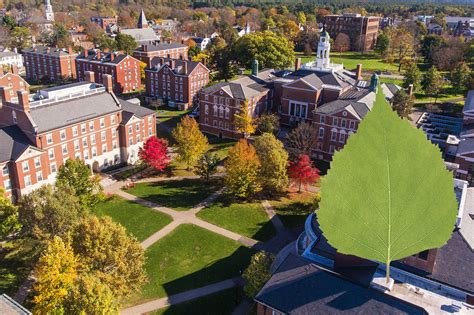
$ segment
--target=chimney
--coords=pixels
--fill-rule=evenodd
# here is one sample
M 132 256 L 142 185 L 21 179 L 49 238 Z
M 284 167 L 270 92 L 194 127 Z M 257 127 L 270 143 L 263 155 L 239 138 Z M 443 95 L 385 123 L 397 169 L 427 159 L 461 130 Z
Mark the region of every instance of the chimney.
M 187 61 L 183 61 L 183 71 L 185 75 L 187 74 L 188 70 L 188 63 Z
M 142 50 L 143 52 L 147 52 L 148 50 L 148 48 L 146 44 L 142 44 Z
M 356 78 L 357 80 L 361 80 L 362 78 L 362 64 L 357 64 L 356 73 Z
M 16 64 L 12 64 L 11 67 L 11 73 L 14 74 L 18 75 L 19 73 L 18 66 Z
M 159 61 L 160 66 L 163 66 L 164 64 L 164 58 L 160 58 Z
M 414 92 L 414 86 L 415 85 L 411 84 L 408 86 L 407 93 L 409 96 L 412 96 Z
M 181 44 L 184 44 L 185 40 L 184 42 L 184 39 L 181 39 Z
M 1 86 L 0 88 L 0 92 L 2 100 L 2 103 L 6 103 L 11 102 L 11 96 L 10 91 L 12 90 L 11 87 L 7 86 Z
M 84 49 L 83 54 L 84 52 L 84 57 L 87 58 L 88 56 L 88 51 L 89 53 L 88 49 Z
M 257 59 L 254 59 L 252 63 L 252 75 L 254 76 L 258 76 L 259 70 L 259 63 Z
M 95 82 L 95 75 L 93 71 L 85 71 L 84 74 L 84 80 L 88 82 L 93 83 Z
M 301 58 L 297 58 L 295 62 L 295 71 L 298 71 L 300 69 L 301 65 Z
M 73 50 L 72 46 L 68 46 L 68 52 L 70 55 L 73 54 Z
M 115 53 L 113 52 L 111 52 L 110 55 L 110 61 L 113 61 L 115 57 Z
M 105 87 L 107 92 L 111 93 L 113 92 L 113 88 L 112 77 L 110 74 L 103 74 L 102 77 L 102 83 Z
M 27 91 L 21 90 L 19 91 L 17 91 L 18 103 L 20 108 L 25 112 L 29 112 L 30 110 L 29 98 L 29 94 Z
M 207 60 L 204 56 L 201 60 L 201 62 L 205 67 L 207 64 Z

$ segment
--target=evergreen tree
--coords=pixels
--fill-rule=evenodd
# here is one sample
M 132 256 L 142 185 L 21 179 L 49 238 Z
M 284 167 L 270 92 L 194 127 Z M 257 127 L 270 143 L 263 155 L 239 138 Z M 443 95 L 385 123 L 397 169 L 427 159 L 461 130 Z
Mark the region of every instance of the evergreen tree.
M 414 105 L 414 101 L 413 96 L 408 95 L 404 90 L 399 90 L 394 96 L 392 100 L 392 109 L 398 113 L 398 114 L 401 118 L 405 118 L 411 120 L 410 115 L 412 111 L 412 109 Z
M 115 37 L 117 49 L 120 50 L 125 51 L 123 52 L 127 54 L 132 56 L 133 52 L 137 47 L 138 46 L 135 40 L 132 36 L 127 34 L 120 33 Z
M 425 92 L 427 94 L 435 97 L 435 105 L 437 100 L 437 99 L 443 85 L 443 78 L 441 74 L 437 69 L 436 67 L 432 66 L 426 73 L 423 79 L 422 85 Z
M 456 93 L 460 93 L 465 91 L 467 88 L 469 83 L 470 77 L 470 69 L 468 65 L 466 63 L 462 62 L 457 65 L 455 69 L 451 72 L 450 76 L 450 80 L 452 84 L 453 88 Z

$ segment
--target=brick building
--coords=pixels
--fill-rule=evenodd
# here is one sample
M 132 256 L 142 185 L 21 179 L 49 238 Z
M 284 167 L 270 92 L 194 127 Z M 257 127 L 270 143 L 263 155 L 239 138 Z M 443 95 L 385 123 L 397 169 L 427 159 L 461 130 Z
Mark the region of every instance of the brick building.
M 58 81 L 77 78 L 75 59 L 79 54 L 74 53 L 71 47 L 67 49 L 54 48 L 43 46 L 36 46 L 22 51 L 26 73 L 26 79 L 39 80 L 46 79 L 52 81 Z
M 134 163 L 138 156 L 138 149 L 148 137 L 155 135 L 155 117 L 152 111 L 119 99 L 112 92 L 112 77 L 104 74 L 103 85 L 92 82 L 80 82 L 41 90 L 32 96 L 27 91 L 17 91 L 17 95 L 13 97 L 9 94 L 10 87 L 0 87 L 3 104 L 0 110 L 0 163 L 0 187 L 5 189 L 6 193 L 15 200 L 44 184 L 53 183 L 58 169 L 67 159 L 76 158 L 84 160 L 92 170 L 97 171 L 121 163 Z
M 468 93 L 463 110 L 463 130 L 460 135 L 460 139 L 456 154 L 455 163 L 459 165 L 459 167 L 456 171 L 456 177 L 468 181 L 470 185 L 474 185 L 474 90 L 468 91 Z
M 112 25 L 116 25 L 118 22 L 118 18 L 117 16 L 111 17 L 104 17 L 99 16 L 95 17 L 91 17 L 91 22 L 96 24 L 100 27 L 105 31 L 107 31 L 108 26 L 112 24 Z
M 183 104 L 183 107 L 186 108 L 197 100 L 197 95 L 200 90 L 208 84 L 210 70 L 200 62 L 177 59 L 173 59 L 154 57 L 151 62 L 152 67 L 145 70 L 146 82 L 146 95 L 151 98 L 167 100 L 169 105 L 173 107 L 176 104 Z
M 6 86 L 10 87 L 9 93 L 13 97 L 16 95 L 17 91 L 22 90 L 29 91 L 29 85 L 18 73 L 18 68 L 16 65 L 12 65 L 11 68 L 10 72 L 3 72 L 0 68 L 0 86 Z
M 182 59 L 187 60 L 189 47 L 187 45 L 176 43 L 161 43 L 157 44 L 151 43 L 146 43 L 148 44 L 143 44 L 136 49 L 133 54 L 134 57 L 139 60 L 146 63 L 149 68 L 153 66 L 151 62 L 152 58 L 163 58 Z
M 344 14 L 342 15 L 328 15 L 324 17 L 325 30 L 330 34 L 331 37 L 335 39 L 339 33 L 344 33 L 348 35 L 351 41 L 351 49 L 357 51 L 366 51 L 374 49 L 378 34 L 380 17 L 362 16 L 359 14 Z
M 95 75 L 95 82 L 100 83 L 103 77 L 103 74 L 110 74 L 112 77 L 114 93 L 128 93 L 141 89 L 140 61 L 128 55 L 116 52 L 110 52 L 106 53 L 95 49 L 91 50 L 86 50 L 77 57 L 76 60 L 77 76 L 80 81 L 88 81 L 87 72 L 92 71 Z
M 260 73 L 255 69 L 253 74 L 239 79 L 228 82 L 222 82 L 204 89 L 199 94 L 199 98 L 200 114 L 199 119 L 201 131 L 221 137 L 237 139 L 243 135 L 235 130 L 234 119 L 234 114 L 239 113 L 243 104 L 247 101 L 247 108 L 248 114 L 255 118 L 272 108 L 273 104 L 273 96 L 272 81 L 275 77 L 273 70 L 264 70 Z

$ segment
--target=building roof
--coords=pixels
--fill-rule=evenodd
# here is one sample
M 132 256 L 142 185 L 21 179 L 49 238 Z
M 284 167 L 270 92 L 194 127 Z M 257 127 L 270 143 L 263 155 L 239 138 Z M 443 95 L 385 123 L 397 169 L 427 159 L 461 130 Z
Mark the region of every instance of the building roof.
M 474 138 L 465 138 L 460 140 L 458 147 L 457 154 L 462 154 L 470 152 L 474 152 Z
M 158 38 L 153 29 L 149 28 L 135 28 L 131 29 L 121 29 L 120 32 L 121 33 L 132 36 L 138 43 L 158 40 Z
M 395 84 L 391 83 L 383 83 L 382 82 L 381 87 L 383 90 L 385 96 L 389 99 L 393 98 L 396 93 L 402 89 L 401 87 Z
M 171 49 L 184 48 L 188 46 L 183 44 L 177 43 L 164 43 L 152 44 L 148 43 L 143 45 L 146 46 L 146 50 L 150 52 L 156 51 L 169 50 Z M 143 48 L 144 47 L 140 46 L 135 51 L 143 52 Z
M 350 72 L 345 70 L 341 71 L 331 72 L 318 71 L 306 69 L 301 69 L 296 71 L 285 77 L 291 79 L 304 78 L 311 75 L 315 75 L 321 80 L 324 85 L 329 85 L 343 88 L 350 85 L 354 85 L 358 82 L 353 78 L 354 74 Z
M 0 314 L 7 315 L 28 315 L 32 314 L 31 312 L 26 309 L 7 295 L 6 294 L 2 294 L 1 296 L 0 294 Z
M 7 57 L 12 57 L 12 56 L 16 57 L 21 56 L 21 54 L 11 51 L 0 51 L 0 58 Z
M 470 90 L 467 95 L 465 102 L 464 109 L 463 107 L 463 112 L 470 111 L 474 111 L 474 90 Z
M 54 102 L 49 104 L 31 107 L 30 114 L 37 127 L 37 132 L 40 133 L 64 127 L 69 125 L 101 116 L 114 113 L 121 109 L 116 97 L 107 92 L 103 91 L 98 93 L 80 97 L 68 99 L 64 101 Z
M 290 254 L 278 268 L 271 278 L 257 295 L 254 300 L 286 314 L 425 314 L 424 310 L 418 307 L 379 292 L 354 283 L 333 272 L 322 269 L 302 258 Z
M 144 11 L 142 8 L 137 24 L 138 28 L 139 27 L 142 25 L 144 25 L 148 26 L 148 22 L 145 15 Z
M 165 66 L 169 68 L 176 74 L 188 75 L 193 72 L 193 70 L 201 63 L 188 60 L 185 61 L 180 59 L 167 58 L 157 57 L 153 57 L 150 62 L 152 70 L 153 71 L 158 71 Z M 169 64 L 170 61 L 174 61 L 175 65 L 173 69 L 172 70 Z M 187 64 L 187 73 L 184 73 L 184 62 L 188 63 Z M 164 63 L 163 65 L 160 65 L 160 60 L 163 59 Z
M 70 54 L 69 53 L 68 49 L 62 48 L 57 48 L 45 46 L 37 46 L 35 47 L 34 47 L 23 49 L 23 52 L 26 53 L 26 52 L 42 54 L 46 54 L 50 56 L 56 56 L 56 57 L 69 55 L 74 56 L 78 55 L 79 54 L 72 52 L 74 53 Z
M 122 61 L 129 55 L 117 52 L 103 52 L 97 49 L 90 49 L 89 48 L 87 58 L 85 55 L 84 57 L 84 52 L 77 56 L 77 59 L 93 61 L 99 61 L 103 63 L 119 64 Z M 111 60 L 112 55 L 113 53 L 114 57 L 113 60 Z M 100 59 L 99 56 L 99 51 L 100 53 Z
M 136 116 L 140 118 L 146 117 L 146 116 L 154 114 L 154 111 L 145 107 L 139 106 L 141 105 L 136 105 L 124 100 L 120 100 L 120 104 L 121 104 L 123 110 L 122 117 L 122 123 L 126 124 L 133 116 Z
M 21 130 L 17 125 L 8 126 L 0 128 L 0 147 L 2 148 L 0 151 L 0 162 L 4 162 L 12 160 L 16 160 L 28 147 L 34 145 Z M 1 306 L 0 309 L 0 314 L 4 314 L 1 311 Z

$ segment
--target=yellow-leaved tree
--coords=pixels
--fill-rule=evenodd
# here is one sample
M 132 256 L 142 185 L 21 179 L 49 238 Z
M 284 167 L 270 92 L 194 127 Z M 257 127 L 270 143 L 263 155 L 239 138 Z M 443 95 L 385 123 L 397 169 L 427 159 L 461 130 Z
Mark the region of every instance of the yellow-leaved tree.
M 35 293 L 34 300 L 35 305 L 34 309 L 34 313 L 42 314 L 61 313 L 64 311 L 63 304 L 74 284 L 77 276 L 78 260 L 73 251 L 72 247 L 68 242 L 64 242 L 60 237 L 56 236 L 50 241 L 48 241 L 46 249 L 41 256 L 34 270 L 37 280 L 33 287 Z
M 247 137 L 254 133 L 256 129 L 256 126 L 253 118 L 251 114 L 249 113 L 248 108 L 248 100 L 245 100 L 241 105 L 240 110 L 238 113 L 234 114 L 234 122 L 236 130 L 241 133 L 246 137 Z
M 200 131 L 199 126 L 196 120 L 186 115 L 182 119 L 181 121 L 172 132 L 172 135 L 177 142 L 176 146 L 178 155 L 177 160 L 186 164 L 188 168 L 194 167 L 199 159 L 203 156 L 203 154 L 209 150 L 209 145 L 207 137 Z

